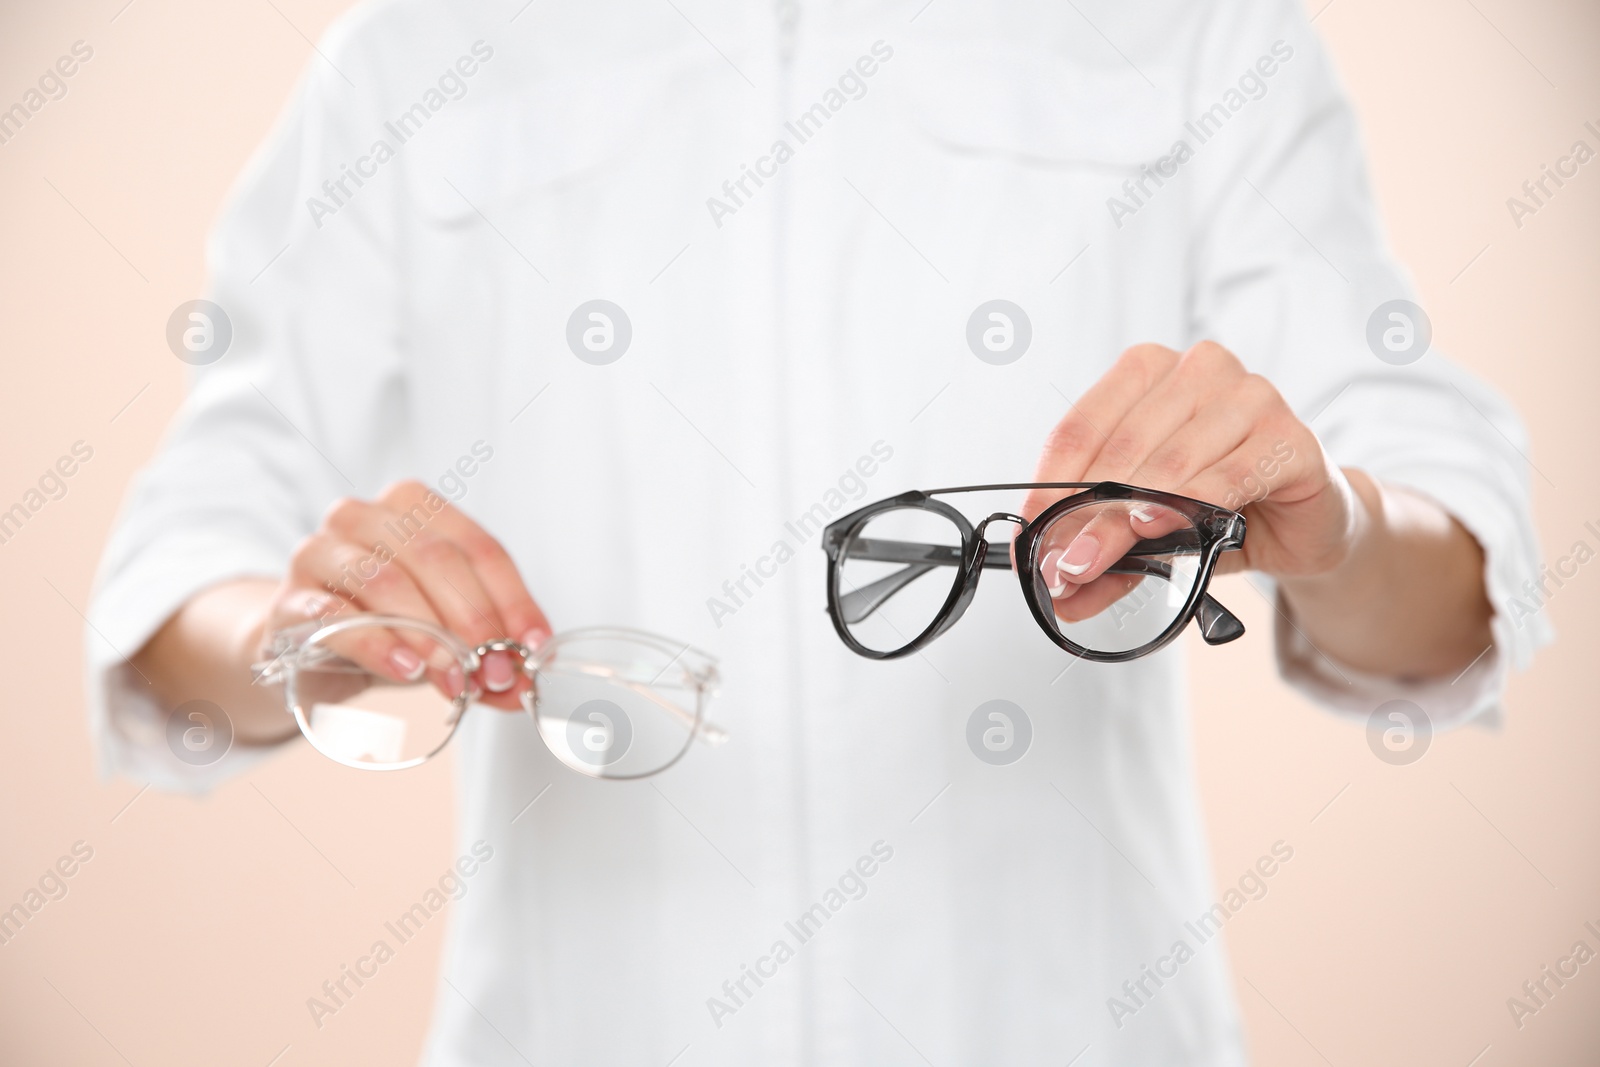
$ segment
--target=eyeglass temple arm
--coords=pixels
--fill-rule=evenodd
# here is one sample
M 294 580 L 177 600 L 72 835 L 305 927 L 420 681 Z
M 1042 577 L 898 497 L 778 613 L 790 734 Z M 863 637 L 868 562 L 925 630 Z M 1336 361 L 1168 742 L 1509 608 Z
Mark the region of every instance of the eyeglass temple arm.
M 302 653 L 305 640 L 323 624 L 316 619 L 282 629 L 274 634 L 268 650 L 269 658 L 251 664 L 252 684 L 274 684 L 283 681 L 288 671 Z
M 1242 622 L 1208 593 L 1203 594 L 1196 609 L 1196 621 L 1205 642 L 1210 645 L 1226 644 L 1244 635 L 1245 628 Z M 1112 573 L 1133 574 L 1152 574 L 1170 581 L 1173 570 L 1171 565 L 1161 561 L 1138 558 L 1130 555 L 1125 557 L 1108 570 Z
M 853 558 L 892 562 L 903 561 L 911 564 L 904 569 L 842 595 L 839 600 L 843 621 L 848 624 L 860 623 L 899 591 L 937 566 L 959 565 L 962 551 L 955 547 L 876 539 L 857 539 L 851 546 Z M 1227 643 L 1243 635 L 1245 630 L 1242 622 L 1207 592 L 1202 597 L 1196 612 L 1196 619 L 1204 640 L 1211 645 Z M 1142 553 L 1171 552 L 1176 545 L 1163 543 L 1171 538 L 1158 538 L 1143 543 L 1109 569 L 1109 573 L 1153 575 L 1170 581 L 1172 566 L 1160 561 L 1141 558 Z M 984 568 L 1012 570 L 1010 550 L 1007 544 L 989 544 L 983 563 Z
M 272 685 L 284 681 L 290 667 L 287 653 L 281 653 L 270 659 L 257 662 L 251 665 L 252 677 L 252 684 L 259 685 Z
M 649 686 L 629 680 L 613 669 L 595 664 L 587 664 L 577 669 L 582 673 L 606 678 L 612 682 L 630 690 L 660 706 L 684 724 L 694 730 L 698 739 L 712 746 L 718 746 L 727 741 L 729 736 L 724 729 L 701 718 L 696 726 L 697 718 L 684 709 L 666 699 Z

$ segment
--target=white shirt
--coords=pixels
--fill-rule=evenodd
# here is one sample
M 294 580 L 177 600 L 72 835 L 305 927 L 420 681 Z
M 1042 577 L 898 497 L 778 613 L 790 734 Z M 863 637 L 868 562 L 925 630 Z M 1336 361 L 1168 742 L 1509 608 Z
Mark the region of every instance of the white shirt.
M 1010 580 L 990 576 L 964 620 L 919 657 L 873 663 L 848 653 L 827 624 L 818 538 L 786 526 L 819 504 L 829 516 L 909 488 L 1028 478 L 1048 429 L 1128 344 L 1216 339 L 1275 382 L 1339 462 L 1433 495 L 1485 546 L 1496 644 L 1457 684 L 1408 685 L 1360 676 L 1279 635 L 1280 662 L 1291 681 L 1360 720 L 1392 696 L 1415 700 L 1437 725 L 1496 718 L 1504 676 L 1546 638 L 1541 618 L 1512 621 L 1507 603 L 1538 573 L 1521 424 L 1500 397 L 1437 354 L 1392 367 L 1367 348 L 1367 319 L 1382 301 L 1412 295 L 1381 236 L 1352 115 L 1319 44 L 1293 0 L 1115 5 L 904 3 L 473 5 L 400 1 L 362 6 L 329 34 L 279 127 L 241 182 L 211 244 L 212 296 L 232 316 L 232 350 L 202 369 L 169 438 L 133 488 L 102 568 L 89 640 L 92 723 L 108 768 L 175 789 L 203 789 L 265 757 L 242 748 L 208 769 L 185 766 L 165 749 L 161 715 L 119 661 L 197 590 L 242 575 L 275 575 L 332 501 L 414 475 L 430 480 L 506 544 L 556 628 L 619 623 L 670 633 L 719 654 L 726 684 L 712 715 L 734 738 L 649 782 L 588 781 L 548 755 L 527 716 L 471 712 L 458 735 L 462 854 L 479 839 L 494 849 L 456 905 L 427 1064 L 666 1063 L 688 1044 L 692 1064 L 930 1063 L 1239 1064 L 1243 1050 L 1221 943 L 1187 927 L 1215 904 L 1190 767 L 1180 645 L 1128 665 L 1073 664 L 1036 629 Z M 1035 735 L 1024 759 L 1000 768 L 977 760 L 964 741 L 968 716 L 991 698 L 1022 706 Z M 996 297 L 1020 304 L 1032 323 L 1032 346 L 1009 366 L 980 362 L 965 342 L 972 310 Z M 596 297 L 626 310 L 632 343 L 614 364 L 584 363 L 566 345 L 568 316 Z M 787 925 L 817 903 L 842 905 L 803 943 Z M 467 479 L 443 477 L 479 441 L 493 452 Z M 865 895 L 830 894 L 860 861 Z M 1129 995 L 1147 965 L 1176 975 Z

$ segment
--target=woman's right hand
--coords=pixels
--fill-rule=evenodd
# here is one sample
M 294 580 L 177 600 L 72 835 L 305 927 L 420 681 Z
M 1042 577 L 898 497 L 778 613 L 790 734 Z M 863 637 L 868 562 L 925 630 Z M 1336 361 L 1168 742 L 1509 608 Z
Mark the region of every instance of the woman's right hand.
M 423 483 L 405 480 L 389 487 L 374 501 L 341 498 L 328 509 L 318 529 L 295 548 L 288 572 L 269 599 L 259 632 L 257 658 L 267 658 L 270 640 L 277 631 L 315 619 L 330 621 L 359 611 L 420 619 L 455 634 L 472 647 L 496 638 L 509 638 L 533 649 L 551 637 L 551 627 L 504 548 L 476 523 Z M 426 674 L 442 688 L 459 687 L 459 668 L 436 646 L 404 640 L 390 632 L 376 631 L 339 647 L 340 652 L 373 673 L 399 681 L 416 681 Z M 473 680 L 481 702 L 507 710 L 522 710 L 521 694 L 529 685 L 513 653 L 490 652 Z

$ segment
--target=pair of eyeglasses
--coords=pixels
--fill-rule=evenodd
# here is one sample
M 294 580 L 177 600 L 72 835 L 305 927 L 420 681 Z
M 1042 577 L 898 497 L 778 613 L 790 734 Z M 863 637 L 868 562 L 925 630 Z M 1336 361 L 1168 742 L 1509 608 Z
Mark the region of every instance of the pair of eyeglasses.
M 662 772 L 681 759 L 695 739 L 714 746 L 725 742 L 727 733 L 704 718 L 719 679 L 714 659 L 684 643 L 626 628 L 587 628 L 556 635 L 535 649 L 502 638 L 472 647 L 450 633 L 420 620 L 373 614 L 358 614 L 328 621 L 313 621 L 277 633 L 269 646 L 270 658 L 254 666 L 257 682 L 282 685 L 286 704 L 306 738 L 320 753 L 344 765 L 365 770 L 396 770 L 418 766 L 447 745 L 471 702 L 484 691 L 478 678 L 485 656 L 500 652 L 516 657 L 526 684 L 519 695 L 550 752 L 571 769 L 595 778 L 636 779 Z M 396 641 L 416 652 L 423 664 L 413 679 L 396 679 L 384 664 Z
M 1112 482 L 1091 483 L 1007 483 L 908 492 L 847 514 L 825 528 L 828 611 L 838 635 L 849 648 L 866 658 L 891 659 L 917 652 L 950 628 L 970 605 L 984 569 L 1016 570 L 1024 598 L 1040 627 L 1057 646 L 1078 657 L 1103 662 L 1123 662 L 1153 653 L 1172 641 L 1193 617 L 1206 643 L 1216 646 L 1242 637 L 1245 626 L 1206 591 L 1220 554 L 1243 546 L 1247 523 L 1239 513 L 1183 496 Z M 982 492 L 1040 489 L 1070 491 L 1031 520 L 1008 512 L 994 512 L 975 525 L 942 497 Z M 987 530 L 996 521 L 1019 527 L 1009 543 L 989 543 Z

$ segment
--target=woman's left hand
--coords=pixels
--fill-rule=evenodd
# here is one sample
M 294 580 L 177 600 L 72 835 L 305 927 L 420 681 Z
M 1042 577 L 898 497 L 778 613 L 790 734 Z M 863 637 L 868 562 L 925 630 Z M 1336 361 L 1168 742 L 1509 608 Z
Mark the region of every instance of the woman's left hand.
M 1316 437 L 1266 378 L 1249 372 L 1233 354 L 1215 343 L 1202 342 L 1182 354 L 1154 343 L 1131 347 L 1065 416 L 1048 437 L 1034 479 L 1041 482 L 1119 482 L 1175 493 L 1244 512 L 1249 532 L 1242 552 L 1225 555 L 1221 569 L 1254 569 L 1285 578 L 1329 573 L 1349 556 L 1365 512 L 1346 474 L 1328 460 Z M 1067 543 L 1046 554 L 1046 583 L 1068 595 L 1101 576 L 1129 545 L 1115 543 L 1117 535 L 1089 523 Z M 1030 519 L 1063 495 L 1062 491 L 1034 490 L 1025 502 L 1023 516 Z M 1136 514 L 1122 540 L 1159 535 L 1160 515 L 1144 527 Z
M 1438 503 L 1419 493 L 1383 484 L 1358 469 L 1341 469 L 1329 461 L 1317 438 L 1267 379 L 1247 371 L 1236 357 L 1215 343 L 1203 342 L 1181 354 L 1153 343 L 1130 348 L 1054 428 L 1046 443 L 1035 478 L 1042 482 L 1116 481 L 1183 495 L 1239 511 L 1247 518 L 1243 550 L 1222 555 L 1219 570 L 1253 569 L 1273 576 L 1299 631 L 1325 655 L 1372 673 L 1411 677 L 1449 676 L 1482 655 L 1492 640 L 1482 549 L 1472 535 Z M 1106 571 L 1138 540 L 1159 537 L 1186 521 L 1160 508 L 1126 507 L 1049 531 L 1040 564 L 1058 616 L 1069 621 L 1089 618 L 1127 594 L 1140 579 Z M 1022 516 L 1032 519 L 1064 493 L 1037 489 L 1026 500 Z

